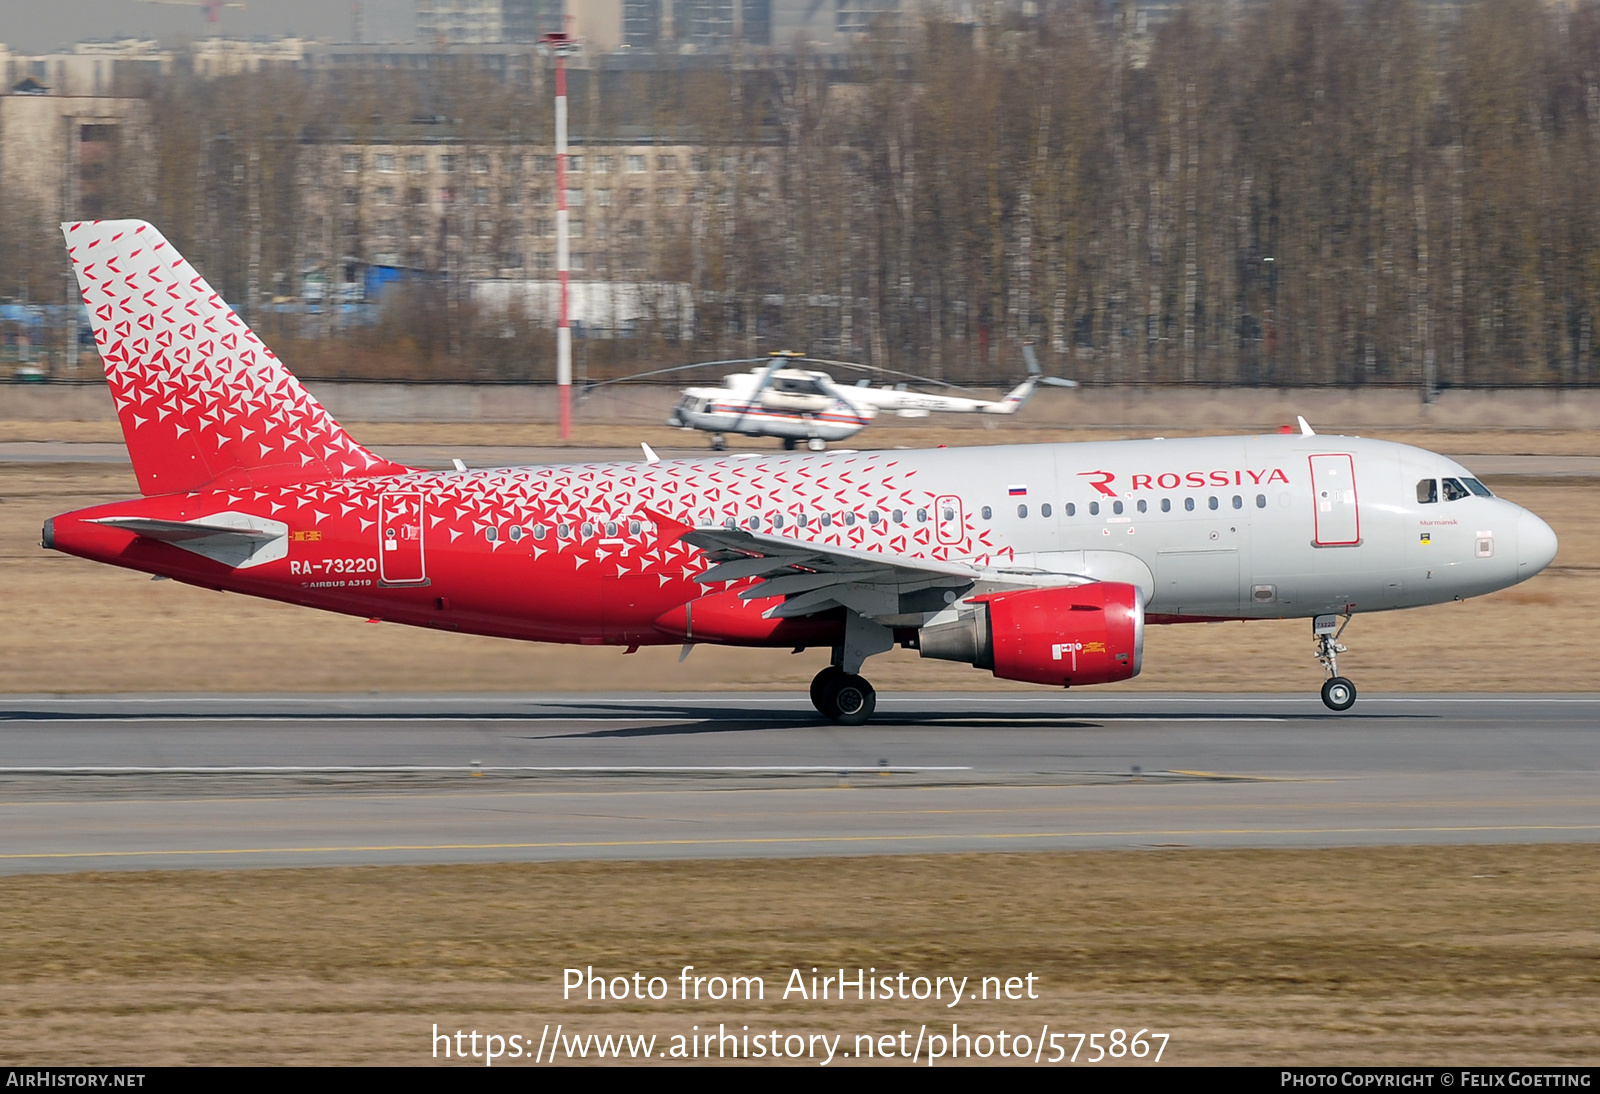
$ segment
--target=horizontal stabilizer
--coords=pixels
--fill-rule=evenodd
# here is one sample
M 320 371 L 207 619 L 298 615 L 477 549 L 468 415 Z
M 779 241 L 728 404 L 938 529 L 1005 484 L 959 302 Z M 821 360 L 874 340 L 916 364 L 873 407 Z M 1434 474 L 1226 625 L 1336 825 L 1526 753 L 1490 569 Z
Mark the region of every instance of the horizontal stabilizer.
M 108 517 L 93 519 L 90 523 L 112 526 L 150 538 L 174 544 L 207 537 L 224 536 L 251 541 L 266 541 L 276 538 L 279 533 L 249 528 L 238 528 L 195 522 L 173 521 L 139 517 Z
M 137 516 L 118 516 L 95 518 L 87 522 L 131 532 L 144 538 L 159 541 L 205 557 L 234 569 L 245 569 L 287 557 L 288 526 L 282 522 L 243 513 L 225 512 L 190 521 L 179 521 Z

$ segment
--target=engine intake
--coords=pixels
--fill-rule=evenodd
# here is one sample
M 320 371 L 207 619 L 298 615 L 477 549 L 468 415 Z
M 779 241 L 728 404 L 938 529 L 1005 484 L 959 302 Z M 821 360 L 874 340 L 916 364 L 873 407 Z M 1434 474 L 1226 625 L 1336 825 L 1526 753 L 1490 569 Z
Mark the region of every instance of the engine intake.
M 1138 590 L 1130 584 L 1097 581 L 1089 584 L 984 595 L 965 602 L 955 619 L 922 627 L 917 634 L 920 656 L 968 663 L 991 670 L 996 677 L 1065 687 L 1120 681 L 1137 675 L 1141 668 L 1144 613 Z

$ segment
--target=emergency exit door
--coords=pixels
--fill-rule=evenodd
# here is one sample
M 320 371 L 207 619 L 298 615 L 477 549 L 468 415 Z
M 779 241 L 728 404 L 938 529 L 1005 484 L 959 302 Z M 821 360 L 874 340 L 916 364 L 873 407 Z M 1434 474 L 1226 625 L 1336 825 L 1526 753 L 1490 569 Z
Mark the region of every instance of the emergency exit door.
M 426 583 L 423 530 L 424 526 L 424 506 L 422 493 L 408 492 L 385 494 L 380 497 L 380 519 L 378 523 L 380 582 L 385 585 L 413 585 Z
M 939 544 L 958 545 L 964 541 L 965 537 L 963 505 L 960 497 L 952 495 L 936 496 L 935 505 L 936 534 Z
M 1309 457 L 1314 500 L 1315 538 L 1315 546 L 1352 546 L 1360 544 L 1359 510 L 1352 455 L 1347 454 L 1318 454 Z

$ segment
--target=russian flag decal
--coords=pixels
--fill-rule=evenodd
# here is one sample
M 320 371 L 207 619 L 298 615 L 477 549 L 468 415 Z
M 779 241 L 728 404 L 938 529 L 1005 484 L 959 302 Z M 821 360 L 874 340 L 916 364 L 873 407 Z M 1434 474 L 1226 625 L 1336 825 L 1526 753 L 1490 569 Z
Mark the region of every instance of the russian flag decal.
M 1009 495 L 1014 497 L 1027 495 L 1027 487 L 1024 485 L 1014 485 L 1009 487 Z

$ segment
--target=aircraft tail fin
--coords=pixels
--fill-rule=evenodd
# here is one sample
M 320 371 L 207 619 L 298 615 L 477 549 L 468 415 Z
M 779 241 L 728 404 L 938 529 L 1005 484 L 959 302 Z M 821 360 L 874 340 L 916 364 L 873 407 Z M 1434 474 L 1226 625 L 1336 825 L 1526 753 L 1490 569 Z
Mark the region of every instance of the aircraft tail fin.
M 61 226 L 143 495 L 191 491 L 210 485 L 257 485 L 399 473 L 407 469 L 380 458 L 357 444 L 154 227 L 140 220 L 71 222 Z
M 1036 390 L 1039 382 L 1037 376 L 1030 376 L 1029 378 L 1010 391 L 998 404 L 992 404 L 987 408 L 991 413 L 1004 414 L 1013 414 L 1020 410 L 1031 398 Z

